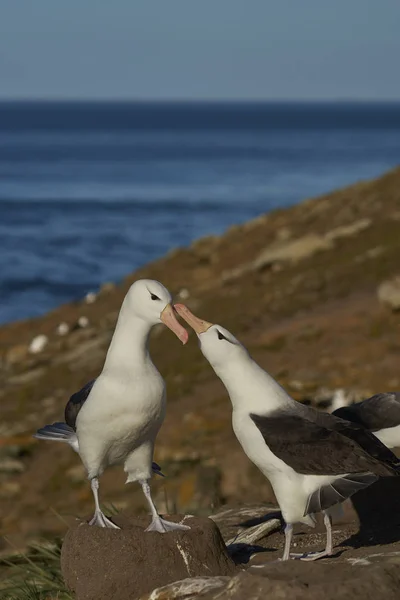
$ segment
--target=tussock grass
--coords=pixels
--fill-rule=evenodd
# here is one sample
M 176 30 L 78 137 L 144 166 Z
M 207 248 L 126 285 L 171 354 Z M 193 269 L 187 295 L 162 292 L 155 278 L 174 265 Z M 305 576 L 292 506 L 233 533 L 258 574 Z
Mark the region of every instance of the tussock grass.
M 61 573 L 60 563 L 61 541 L 45 542 L 32 545 L 26 554 L 15 554 L 0 560 L 0 566 L 8 568 L 6 578 L 0 581 L 0 599 L 5 600 L 73 600 L 72 596 L 65 586 Z

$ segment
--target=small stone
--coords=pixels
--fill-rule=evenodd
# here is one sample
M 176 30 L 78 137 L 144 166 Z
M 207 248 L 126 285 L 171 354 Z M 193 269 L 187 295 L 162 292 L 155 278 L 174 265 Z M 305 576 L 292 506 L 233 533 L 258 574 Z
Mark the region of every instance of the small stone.
M 48 339 L 46 335 L 42 334 L 41 334 L 32 339 L 32 340 L 29 346 L 29 352 L 32 354 L 37 354 L 42 352 L 47 345 L 49 340 Z

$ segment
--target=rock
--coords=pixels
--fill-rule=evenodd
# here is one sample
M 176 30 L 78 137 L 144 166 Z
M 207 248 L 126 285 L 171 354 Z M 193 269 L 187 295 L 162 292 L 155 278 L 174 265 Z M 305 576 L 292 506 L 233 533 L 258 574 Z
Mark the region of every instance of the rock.
M 230 578 L 226 576 L 221 576 L 217 577 L 197 577 L 184 579 L 162 587 L 153 590 L 150 594 L 146 594 L 139 599 L 141 600 L 190 600 L 196 598 L 202 597 L 207 594 L 216 592 L 227 585 L 230 580 Z
M 326 600 L 374 600 L 377 596 L 386 600 L 393 600 L 398 599 L 400 579 L 400 572 L 397 564 L 391 564 L 388 556 L 384 562 L 377 565 L 372 564 L 368 561 L 353 564 L 349 563 L 342 564 L 335 570 L 328 561 L 311 563 L 299 561 L 291 561 L 287 563 L 277 562 L 272 562 L 260 568 L 253 567 L 245 572 L 241 572 L 231 579 L 225 587 L 203 595 L 204 600 L 267 600 L 318 600 L 322 597 Z
M 336 240 L 344 237 L 348 237 L 360 232 L 367 228 L 371 225 L 371 220 L 366 218 L 347 225 L 338 227 L 330 231 L 323 235 L 312 233 L 291 241 L 287 241 L 290 237 L 290 231 L 280 236 L 280 242 L 273 244 L 260 253 L 260 254 L 253 264 L 253 270 L 259 270 L 278 262 L 297 262 L 310 257 L 318 252 L 332 249 Z
M 393 277 L 393 279 L 387 280 L 380 284 L 377 291 L 378 298 L 381 303 L 390 307 L 394 311 L 400 310 L 400 275 Z
M 279 243 L 263 250 L 253 264 L 253 269 L 258 270 L 262 269 L 276 262 L 297 262 L 313 255 L 320 251 L 331 249 L 333 245 L 331 240 L 327 239 L 323 236 L 315 234 L 308 234 L 298 239 L 284 243 Z
M 47 345 L 49 340 L 48 339 L 46 335 L 42 334 L 41 334 L 32 339 L 28 349 L 31 354 L 37 354 L 42 352 Z
M 22 473 L 25 469 L 24 464 L 20 461 L 15 459 L 9 458 L 4 459 L 0 460 L 0 472 L 9 474 Z
M 354 235 L 368 228 L 371 224 L 371 219 L 367 218 L 363 218 L 348 225 L 340 226 L 332 230 L 325 235 L 326 240 L 333 240 L 344 237 L 349 237 Z
M 149 517 L 137 517 L 128 520 L 120 515 L 112 519 L 121 526 L 120 530 L 91 527 L 85 523 L 81 523 L 70 529 L 64 540 L 61 556 L 61 566 L 66 585 L 76 594 L 76 600 L 133 600 L 157 588 L 188 577 L 228 576 L 234 573 L 236 568 L 228 554 L 218 528 L 211 519 L 195 517 L 185 519 L 185 523 L 191 526 L 191 530 L 170 532 L 166 534 L 143 531 L 149 523 Z M 176 521 L 183 519 L 175 515 L 167 518 Z

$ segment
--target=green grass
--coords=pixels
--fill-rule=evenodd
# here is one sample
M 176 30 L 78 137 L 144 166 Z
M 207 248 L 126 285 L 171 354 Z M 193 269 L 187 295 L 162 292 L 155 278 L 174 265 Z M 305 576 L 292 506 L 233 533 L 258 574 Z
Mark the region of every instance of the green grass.
M 7 577 L 0 581 L 0 597 L 4 600 L 72 600 L 74 596 L 66 589 L 61 572 L 60 563 L 61 541 L 51 542 L 45 542 L 31 546 L 28 554 L 16 554 L 0 560 L 0 568 L 7 568 Z

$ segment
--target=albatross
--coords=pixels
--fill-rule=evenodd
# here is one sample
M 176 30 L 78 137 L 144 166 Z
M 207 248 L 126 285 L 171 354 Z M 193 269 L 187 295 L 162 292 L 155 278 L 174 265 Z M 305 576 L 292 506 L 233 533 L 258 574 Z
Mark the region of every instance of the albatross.
M 306 560 L 315 560 L 332 554 L 332 530 L 328 509 L 344 500 L 359 490 L 368 486 L 382 476 L 394 476 L 400 474 L 400 467 L 397 457 L 373 435 L 362 427 L 301 404 L 292 399 L 280 385 L 252 359 L 245 347 L 226 329 L 198 318 L 184 304 L 175 304 L 175 310 L 195 331 L 198 337 L 201 351 L 225 386 L 231 399 L 233 411 L 232 418 L 233 430 L 248 457 L 270 481 L 285 522 L 285 545 L 282 559 L 299 558 Z M 314 514 L 323 512 L 327 538 L 325 551 L 298 555 L 290 554 L 294 523 L 315 524 Z
M 101 374 L 69 399 L 65 411 L 65 423 L 55 423 L 39 429 L 34 436 L 39 439 L 67 442 L 79 455 L 86 469 L 93 494 L 95 506 L 94 515 L 89 524 L 103 527 L 118 528 L 100 509 L 99 498 L 99 478 L 108 466 L 122 464 L 127 475 L 126 483 L 139 482 L 150 508 L 152 520 L 146 531 L 157 531 L 161 533 L 172 530 L 189 528 L 184 525 L 167 521 L 160 517 L 152 499 L 149 481 L 153 472 L 161 474 L 160 469 L 153 461 L 153 454 L 156 437 L 165 417 L 166 405 L 165 382 L 152 361 L 148 349 L 148 340 L 151 329 L 155 324 L 164 323 L 185 345 L 189 335 L 176 318 L 170 293 L 162 284 L 154 280 L 142 279 L 133 283 L 125 297 L 119 314 L 116 326 Z
M 360 402 L 336 409 L 332 414 L 336 416 L 364 427 L 369 430 L 384 444 L 389 448 L 396 448 L 400 447 L 400 392 L 388 392 L 386 393 L 379 393 Z

